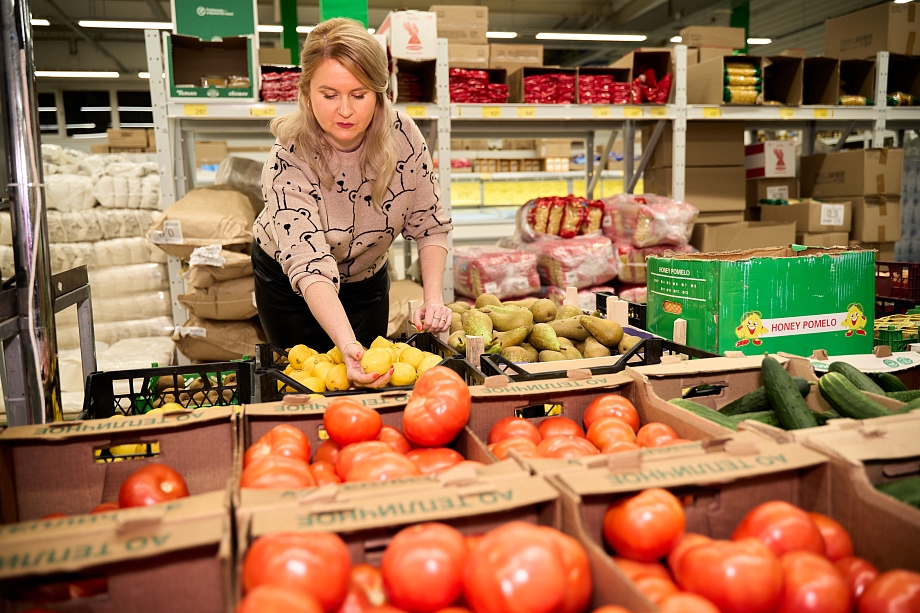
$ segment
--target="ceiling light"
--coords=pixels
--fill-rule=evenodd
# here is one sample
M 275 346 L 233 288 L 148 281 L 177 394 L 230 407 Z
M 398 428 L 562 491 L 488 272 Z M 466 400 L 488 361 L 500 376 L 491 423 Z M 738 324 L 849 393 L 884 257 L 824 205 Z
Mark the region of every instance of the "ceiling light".
M 487 31 L 486 36 L 487 38 L 504 39 L 512 39 L 517 37 L 517 32 L 509 32 L 491 31 Z
M 80 107 L 80 112 L 109 112 L 112 110 L 110 106 L 102 106 L 94 107 L 89 106 L 85 107 Z
M 897 4 L 905 4 L 910 2 L 913 0 L 894 0 L 894 3 Z
M 64 128 L 71 129 L 89 129 L 97 127 L 95 123 L 75 123 L 73 124 L 66 124 Z
M 682 41 L 682 37 L 678 35 L 671 38 L 670 41 L 672 43 L 681 43 Z
M 89 133 L 87 134 L 75 134 L 70 136 L 70 138 L 79 139 L 90 139 L 103 138 L 107 138 L 107 133 Z
M 137 77 L 141 79 L 149 79 L 150 77 L 150 73 L 148 72 L 137 72 Z
M 53 130 L 57 131 L 58 129 L 58 125 L 56 124 L 40 124 L 40 130 L 49 131 L 49 130 Z
M 768 38 L 747 38 L 747 45 L 767 45 L 772 43 L 772 39 Z
M 46 19 L 35 18 L 31 18 L 30 22 L 33 27 L 38 26 L 50 26 L 50 21 Z
M 536 39 L 541 40 L 580 41 L 611 42 L 641 42 L 647 40 L 647 36 L 643 35 L 613 34 L 573 33 L 550 33 L 545 32 L 536 34 Z
M 375 28 L 368 28 L 368 33 L 372 35 L 375 34 L 376 30 Z
M 57 108 L 58 107 L 41 107 L 41 106 L 38 108 L 39 112 L 56 112 Z
M 119 78 L 120 74 L 114 71 L 35 71 L 35 77 L 66 78 Z
M 283 33 L 283 25 L 257 25 L 257 32 L 262 33 Z
M 171 30 L 173 26 L 171 22 L 154 22 L 132 21 L 107 21 L 81 20 L 77 22 L 81 27 L 90 28 L 128 29 L 150 29 Z
M 124 106 L 118 106 L 117 109 L 120 112 L 152 112 L 152 107 L 146 107 Z
M 299 26 L 296 28 L 296 32 L 301 33 L 308 33 L 315 29 L 315 26 Z

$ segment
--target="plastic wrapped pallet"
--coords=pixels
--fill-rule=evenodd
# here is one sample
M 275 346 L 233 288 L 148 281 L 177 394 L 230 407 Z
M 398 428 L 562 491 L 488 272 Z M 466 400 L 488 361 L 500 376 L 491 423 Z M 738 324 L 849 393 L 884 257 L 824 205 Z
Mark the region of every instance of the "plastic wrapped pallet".
M 147 263 L 113 267 L 89 271 L 88 275 L 93 299 L 108 297 L 120 297 L 133 292 L 143 293 L 148 292 L 169 292 L 168 270 L 166 264 L 152 263 Z
M 256 318 L 244 321 L 228 322 L 206 320 L 193 316 L 182 326 L 177 326 L 172 337 L 179 351 L 191 360 L 200 361 L 224 361 L 241 358 L 245 355 L 254 356 L 256 344 L 266 343 L 264 333 Z
M 231 250 L 242 251 L 250 247 L 253 239 L 252 231 L 255 215 L 246 195 L 236 190 L 222 186 L 195 189 L 169 207 L 148 231 L 147 236 L 167 254 L 177 257 L 188 258 L 196 247 L 219 244 Z M 164 232 L 164 225 L 168 222 L 173 229 L 172 233 Z
M 166 259 L 164 254 L 153 246 L 145 238 L 139 237 L 99 241 L 93 244 L 96 252 L 96 267 L 101 268 L 131 264 L 140 264 L 153 262 L 165 263 Z
M 106 297 L 98 297 L 91 283 L 93 319 L 94 323 L 121 321 L 147 317 L 151 318 L 170 315 L 171 311 L 169 293 L 164 291 L 124 294 Z M 57 325 L 77 325 L 77 307 L 72 307 L 56 314 Z M 125 284 L 130 284 L 130 280 L 125 280 Z
M 107 164 L 93 173 L 93 194 L 101 206 L 109 208 L 155 209 L 159 208 L 159 178 L 156 164 L 150 163 L 137 164 L 125 161 L 120 161 Z
M 250 276 L 237 279 L 217 282 L 207 288 L 199 289 L 194 289 L 188 293 L 178 296 L 179 303 L 186 307 L 191 314 L 206 319 L 225 321 L 232 321 L 248 319 L 258 315 L 256 304 L 254 288 L 254 276 Z
M 97 268 L 97 252 L 95 246 L 101 243 L 51 243 L 49 247 L 51 269 L 53 273 L 57 273 L 77 267 L 85 265 L 89 269 Z
M 251 256 L 247 254 L 220 249 L 219 244 L 206 247 L 200 247 L 194 250 L 189 258 L 189 268 L 186 274 L 189 288 L 207 288 L 215 283 L 249 276 L 253 275 Z
M 147 229 L 154 223 L 155 212 L 149 210 L 129 209 L 108 209 L 100 207 L 94 210 L 104 239 L 141 237 L 145 236 Z
M 91 177 L 74 174 L 51 174 L 45 178 L 45 198 L 47 208 L 66 212 L 90 209 L 95 205 L 96 199 L 93 193 L 93 183 Z
M 699 212 L 697 208 L 688 203 L 674 201 L 669 198 L 650 194 L 635 195 L 631 194 L 621 194 L 602 200 L 605 204 L 603 231 L 606 236 L 619 243 L 628 243 L 638 247 L 649 247 L 657 245 L 675 245 L 680 246 L 688 244 L 693 231 L 694 224 Z
M 139 319 L 116 322 L 102 322 L 94 324 L 95 337 L 99 341 L 111 344 L 123 339 L 160 336 L 170 336 L 175 328 L 171 317 L 158 317 L 151 319 Z M 58 344 L 60 349 L 70 349 L 79 347 L 79 332 L 77 326 L 58 326 L 57 331 Z
M 248 196 L 256 217 L 264 207 L 264 199 L 261 187 L 261 175 L 264 164 L 250 159 L 230 156 L 224 159 L 218 167 L 215 178 L 215 185 L 225 185 L 236 189 L 244 193 Z
M 475 298 L 484 293 L 490 293 L 502 300 L 534 294 L 540 290 L 540 281 L 536 267 L 537 259 L 535 254 L 523 251 L 491 246 L 468 246 L 455 248 L 453 265 L 455 291 L 462 295 Z
M 618 278 L 622 283 L 646 285 L 647 264 L 645 259 L 649 256 L 663 256 L 666 251 L 670 250 L 675 253 L 694 253 L 698 250 L 690 245 L 678 246 L 658 246 L 641 248 L 628 244 L 619 243 L 615 245 L 618 262 Z

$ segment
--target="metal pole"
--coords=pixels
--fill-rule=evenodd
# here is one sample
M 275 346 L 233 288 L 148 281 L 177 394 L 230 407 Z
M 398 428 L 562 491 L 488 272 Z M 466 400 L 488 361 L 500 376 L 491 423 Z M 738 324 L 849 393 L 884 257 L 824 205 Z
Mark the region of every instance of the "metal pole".
M 8 422 L 11 426 L 62 420 L 56 340 L 44 199 L 44 187 L 39 145 L 37 99 L 35 90 L 30 18 L 27 0 L 0 0 L 0 28 L 3 68 L 0 72 L 0 82 L 4 98 L 3 119 L 8 140 L 7 162 L 9 170 L 11 221 L 16 281 L 19 303 L 21 360 L 23 387 L 15 397 L 10 396 L 7 408 Z

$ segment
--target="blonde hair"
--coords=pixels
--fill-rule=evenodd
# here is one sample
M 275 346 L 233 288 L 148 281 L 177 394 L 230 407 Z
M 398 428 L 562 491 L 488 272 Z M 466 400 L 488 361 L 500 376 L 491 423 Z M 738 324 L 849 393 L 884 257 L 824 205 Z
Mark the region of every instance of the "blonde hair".
M 328 161 L 335 153 L 309 106 L 311 79 L 320 65 L 328 58 L 337 61 L 376 96 L 375 112 L 364 138 L 364 145 L 358 162 L 364 178 L 373 181 L 371 196 L 373 205 L 380 211 L 396 169 L 395 139 L 393 133 L 393 111 L 386 94 L 389 81 L 387 58 L 382 47 L 358 21 L 342 18 L 334 18 L 321 23 L 308 34 L 300 58 L 302 72 L 298 85 L 298 108 L 295 112 L 273 120 L 270 125 L 271 133 L 281 141 L 295 145 L 294 153 L 307 164 L 319 178 L 323 187 L 328 189 L 332 185 L 333 177 Z M 314 159 L 314 152 L 318 153 L 318 159 Z

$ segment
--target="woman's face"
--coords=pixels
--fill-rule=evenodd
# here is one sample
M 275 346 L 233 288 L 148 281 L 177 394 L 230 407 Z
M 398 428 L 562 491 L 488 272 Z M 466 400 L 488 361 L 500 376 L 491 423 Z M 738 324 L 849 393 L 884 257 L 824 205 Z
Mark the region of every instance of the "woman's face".
M 374 115 L 376 104 L 376 94 L 365 86 L 338 61 L 328 58 L 316 69 L 310 84 L 310 96 L 311 108 L 317 121 L 325 132 L 333 147 L 340 151 L 352 151 L 358 148 Z

